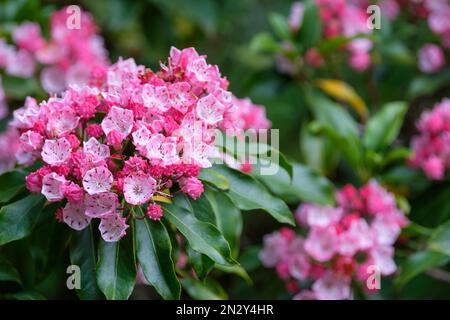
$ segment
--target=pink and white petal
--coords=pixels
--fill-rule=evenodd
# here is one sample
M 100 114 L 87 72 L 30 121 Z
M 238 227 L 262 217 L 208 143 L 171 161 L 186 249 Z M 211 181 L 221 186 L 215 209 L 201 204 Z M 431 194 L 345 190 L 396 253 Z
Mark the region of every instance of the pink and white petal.
M 224 107 L 212 94 L 210 94 L 202 98 L 198 101 L 197 106 L 197 113 L 198 117 L 210 125 L 213 125 L 219 122 L 223 119 Z
M 96 167 L 87 171 L 83 178 L 83 186 L 86 192 L 91 195 L 109 191 L 111 188 L 113 181 L 113 175 L 106 167 L 102 166 L 103 167 Z
M 41 154 L 43 159 L 47 164 L 54 165 L 59 165 L 65 163 L 69 159 L 71 147 L 70 142 L 65 138 L 61 138 L 56 140 L 46 140 L 43 147 Z
M 90 224 L 91 218 L 85 215 L 85 206 L 83 202 L 68 202 L 64 208 L 63 213 L 63 221 L 72 228 L 79 231 L 84 229 Z
M 146 146 L 149 142 L 150 137 L 151 133 L 149 129 L 147 127 L 143 126 L 142 126 L 132 134 L 133 140 L 135 146 Z
M 119 240 L 126 234 L 126 230 L 129 226 L 126 223 L 126 218 L 119 216 L 119 214 L 115 214 L 102 218 L 100 223 L 99 228 L 102 238 L 107 242 L 115 242 Z
M 108 146 L 104 144 L 102 144 L 95 138 L 93 137 L 84 143 L 83 149 L 85 153 L 88 153 L 93 155 L 99 160 L 103 160 L 109 157 L 110 155 L 110 150 Z
M 153 195 L 156 190 L 156 180 L 149 175 L 136 173 L 128 176 L 124 179 L 124 196 L 126 201 L 131 204 L 136 205 L 140 205 L 145 203 L 149 201 Z
M 42 188 L 41 193 L 46 197 L 48 201 L 53 202 L 61 201 L 64 197 L 62 187 L 67 181 L 63 176 L 59 175 L 54 172 L 44 175 L 42 182 Z
M 126 137 L 131 132 L 134 122 L 134 118 L 132 110 L 124 109 L 119 107 L 113 106 L 110 110 L 107 116 L 103 120 L 101 124 L 102 128 L 106 135 L 107 135 L 114 130 L 119 132 Z
M 106 216 L 114 213 L 117 208 L 119 203 L 117 194 L 110 192 L 106 192 L 93 195 L 86 195 L 85 200 L 86 211 L 85 212 L 86 215 L 93 218 L 98 218 Z

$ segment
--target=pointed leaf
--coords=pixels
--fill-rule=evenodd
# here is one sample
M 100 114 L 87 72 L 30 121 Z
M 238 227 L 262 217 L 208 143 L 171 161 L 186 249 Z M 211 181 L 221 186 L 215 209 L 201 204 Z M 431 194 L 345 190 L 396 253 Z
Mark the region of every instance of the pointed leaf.
M 132 248 L 130 243 L 131 237 L 127 236 L 116 242 L 110 242 L 100 241 L 99 246 L 99 260 L 97 266 L 97 282 L 100 289 L 105 295 L 108 300 L 125 300 L 129 298 L 134 288 L 136 280 L 136 266 L 134 262 Z
M 70 259 L 72 264 L 76 265 L 80 268 L 81 276 L 81 288 L 76 290 L 77 294 L 81 300 L 103 299 L 104 297 L 97 284 L 96 274 L 97 254 L 95 246 L 95 241 L 93 236 L 92 223 L 90 226 L 81 231 L 73 232 L 70 250 Z
M 215 166 L 214 169 L 221 173 L 227 177 L 230 183 L 230 189 L 227 194 L 236 206 L 242 210 L 249 210 L 260 209 L 264 210 L 273 216 L 278 222 L 294 225 L 293 215 L 287 205 L 281 200 L 271 195 L 263 185 L 252 177 L 239 171 L 222 166 Z
M 376 151 L 381 151 L 392 143 L 397 136 L 403 123 L 403 119 L 407 109 L 406 103 L 402 102 L 393 102 L 385 105 L 382 109 L 369 119 L 363 139 L 364 145 L 369 149 Z
M 25 187 L 25 179 L 26 173 L 21 171 L 11 171 L 7 172 L 0 176 L 0 203 L 9 202 L 19 191 Z
M 38 219 L 46 198 L 39 194 L 31 194 L 20 200 L 5 206 L 0 209 L 0 245 L 2 245 L 15 240 L 21 239 L 29 235 L 33 229 Z
M 164 299 L 179 299 L 181 288 L 174 270 L 174 264 L 171 257 L 172 251 L 172 247 L 168 233 L 164 225 L 159 221 L 152 221 L 148 219 L 135 221 L 134 235 L 136 244 L 137 259 L 147 280 L 157 291 Z
M 235 263 L 231 256 L 230 246 L 229 245 L 221 233 L 213 224 L 204 222 L 199 220 L 187 209 L 173 205 L 168 204 L 163 207 L 165 212 L 164 217 L 171 223 L 185 236 L 189 243 L 195 251 L 202 253 L 206 255 L 216 262 L 220 264 L 230 265 Z

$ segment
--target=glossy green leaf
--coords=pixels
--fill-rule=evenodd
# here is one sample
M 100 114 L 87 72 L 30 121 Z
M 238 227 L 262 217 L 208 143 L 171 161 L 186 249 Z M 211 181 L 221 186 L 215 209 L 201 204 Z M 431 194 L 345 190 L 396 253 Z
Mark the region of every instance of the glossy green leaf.
M 442 266 L 450 261 L 450 256 L 438 252 L 430 251 L 421 251 L 415 253 L 409 257 L 407 261 L 400 267 L 400 274 L 395 280 L 396 284 L 400 287 L 404 286 L 407 283 L 412 279 L 421 273 L 429 269 L 429 268 Z
M 104 297 L 98 286 L 96 276 L 97 254 L 92 224 L 88 226 L 88 227 L 81 231 L 73 232 L 70 250 L 70 258 L 72 265 L 77 265 L 80 269 L 81 283 L 81 288 L 76 290 L 78 297 L 83 300 L 102 299 Z
M 269 21 L 276 35 L 282 39 L 289 39 L 290 35 L 290 29 L 288 23 L 287 18 L 281 14 L 277 13 L 271 13 L 269 16 Z
M 222 166 L 215 166 L 214 168 L 227 177 L 230 183 L 230 189 L 227 194 L 236 206 L 242 210 L 249 210 L 260 209 L 264 210 L 273 216 L 278 222 L 294 225 L 294 222 L 292 214 L 285 202 L 271 195 L 263 185 L 252 177 L 239 171 Z
M 303 21 L 300 28 L 298 35 L 298 41 L 306 48 L 310 48 L 316 46 L 319 42 L 322 36 L 322 24 L 319 9 L 314 0 L 306 0 L 305 3 Z
M 203 281 L 212 269 L 214 268 L 215 264 L 213 260 L 207 256 L 193 250 L 191 246 L 187 246 L 187 251 L 189 262 L 193 267 L 198 278 Z
M 227 299 L 227 295 L 225 291 L 221 288 L 219 284 L 210 279 L 206 282 L 199 281 L 192 278 L 187 277 L 181 280 L 181 282 L 183 287 L 192 298 L 199 300 L 222 300 Z
M 222 190 L 228 190 L 229 188 L 229 183 L 226 177 L 212 169 L 208 168 L 206 168 L 201 170 L 199 175 L 199 179 L 205 182 L 207 182 Z
M 431 250 L 439 252 L 447 255 L 450 256 L 450 222 L 447 222 L 442 225 L 436 229 L 430 237 L 429 242 L 429 247 Z
M 19 191 L 25 187 L 25 179 L 26 173 L 21 171 L 12 171 L 4 173 L 0 177 L 0 203 L 9 202 Z
M 233 255 L 235 258 L 237 256 L 239 249 L 239 242 L 243 227 L 242 215 L 240 211 L 224 192 L 216 192 L 210 188 L 206 188 L 204 194 L 204 195 L 209 202 L 215 215 L 216 225 L 222 233 L 229 244 Z
M 164 217 L 171 223 L 185 236 L 189 243 L 195 251 L 205 254 L 217 263 L 227 265 L 237 263 L 232 259 L 229 245 L 219 230 L 212 224 L 198 220 L 189 210 L 175 205 L 168 204 L 164 204 Z
M 181 288 L 175 273 L 174 264 L 171 257 L 172 251 L 172 247 L 168 233 L 164 225 L 159 221 L 152 221 L 148 219 L 134 221 L 134 234 L 136 246 L 137 258 L 144 274 L 148 281 L 164 299 L 179 299 Z
M 367 124 L 363 138 L 363 142 L 366 148 L 376 151 L 380 151 L 389 146 L 397 136 L 403 123 L 403 119 L 407 109 L 406 103 L 402 102 L 392 102 L 384 105 L 382 109 L 370 118 Z
M 255 35 L 252 39 L 250 43 L 250 50 L 254 51 L 255 52 L 276 52 L 280 50 L 281 49 L 279 45 L 272 36 L 271 34 L 264 32 L 263 33 L 259 33 Z
M 117 242 L 106 242 L 101 240 L 99 244 L 97 270 L 97 282 L 100 289 L 108 300 L 125 300 L 129 298 L 134 288 L 136 280 L 136 266 L 134 261 L 132 245 L 130 243 L 131 238 L 128 236 Z
M 41 194 L 31 194 L 20 200 L 5 206 L 0 209 L 0 245 L 6 244 L 6 243 L 23 238 L 31 233 L 36 223 L 44 205 L 45 199 Z
M 300 201 L 310 202 L 325 205 L 334 203 L 334 189 L 332 184 L 329 180 L 313 171 L 308 167 L 294 162 L 294 175 L 292 180 L 290 180 L 288 174 L 282 169 L 279 170 L 275 176 L 266 176 L 258 175 L 257 178 L 263 182 L 273 193 L 285 199 L 290 203 L 297 203 Z

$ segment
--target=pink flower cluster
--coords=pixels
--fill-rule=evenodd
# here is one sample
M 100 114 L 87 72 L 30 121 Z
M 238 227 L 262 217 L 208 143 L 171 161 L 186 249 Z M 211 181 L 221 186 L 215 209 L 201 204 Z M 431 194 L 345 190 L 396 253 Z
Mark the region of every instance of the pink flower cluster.
M 7 74 L 20 77 L 30 77 L 34 75 L 38 63 L 43 66 L 40 76 L 42 86 L 47 92 L 56 93 L 62 92 L 70 84 L 76 84 L 80 85 L 87 84 L 95 85 L 104 79 L 108 63 L 107 54 L 103 44 L 103 40 L 98 34 L 97 28 L 91 16 L 85 12 L 80 12 L 79 29 L 77 25 L 71 26 L 69 20 L 71 13 L 66 7 L 52 14 L 50 26 L 50 39 L 46 40 L 42 35 L 39 24 L 29 22 L 25 22 L 13 29 L 12 38 L 15 45 L 7 44 L 4 39 L 0 39 L 0 68 L 4 68 Z
M 54 96 L 38 105 L 34 99 L 28 97 L 24 107 L 16 110 L 10 126 L 19 133 L 20 147 L 15 156 L 20 165 L 30 165 L 40 159 L 45 165 L 26 177 L 27 188 L 32 192 L 40 192 L 51 202 L 68 201 L 64 208 L 58 211 L 58 218 L 77 230 L 85 228 L 93 218 L 99 218 L 101 235 L 105 241 L 117 241 L 124 235 L 128 226 L 126 212 L 133 217 L 132 205 L 147 205 L 147 217 L 158 221 L 162 215 L 162 208 L 152 200 L 154 195 L 166 195 L 166 190 L 178 186 L 179 190 L 196 199 L 203 193 L 203 185 L 197 177 L 200 169 L 211 166 L 210 158 L 216 156 L 218 151 L 213 144 L 217 128 L 238 133 L 247 126 L 264 126 L 268 124 L 260 107 L 252 105 L 248 100 L 238 100 L 228 90 L 228 82 L 220 74 L 217 66 L 208 64 L 204 56 L 200 55 L 192 48 L 180 50 L 172 47 L 167 64 L 161 64 L 161 70 L 155 72 L 135 63 L 133 59 L 121 60 L 107 69 L 105 82 L 97 87 L 72 85 L 60 97 Z
M 305 237 L 296 234 L 293 230 L 285 228 L 264 237 L 264 248 L 259 255 L 265 267 L 275 267 L 280 278 L 286 281 L 289 290 L 295 292 L 302 288 L 294 299 L 323 299 L 327 300 L 342 299 L 348 299 L 352 297 L 351 282 L 362 282 L 365 289 L 373 289 L 365 285 L 373 270 L 379 271 L 381 275 L 390 275 L 396 271 L 396 265 L 393 259 L 395 243 L 402 229 L 409 222 L 396 205 L 395 197 L 384 189 L 375 181 L 371 181 L 359 189 L 351 185 L 347 185 L 336 194 L 337 207 L 308 204 L 301 205 L 296 212 L 296 217 L 300 225 L 306 229 Z M 305 288 L 306 282 L 312 282 L 311 288 Z
M 323 26 L 323 36 L 326 38 L 332 38 L 337 36 L 354 37 L 360 34 L 369 34 L 373 31 L 367 27 L 367 19 L 368 17 L 366 12 L 367 6 L 364 0 L 360 3 L 356 1 L 342 0 L 316 0 L 316 4 L 318 5 Z M 372 44 L 371 40 L 364 38 L 358 38 L 351 41 L 345 48 L 350 55 L 348 62 L 351 67 L 358 71 L 364 71 L 371 63 L 370 51 L 372 48 Z M 301 2 L 295 2 L 292 7 L 289 22 L 290 27 L 293 32 L 298 32 L 303 18 L 304 10 Z M 319 67 L 324 61 L 320 54 L 316 48 L 312 48 L 306 53 L 304 58 L 307 63 L 313 67 Z
M 411 146 L 415 155 L 408 162 L 415 168 L 421 167 L 429 179 L 439 180 L 444 178 L 446 169 L 450 168 L 450 99 L 445 99 L 435 106 L 431 111 L 427 111 L 422 114 L 416 125 L 420 135 L 415 136 L 412 140 Z

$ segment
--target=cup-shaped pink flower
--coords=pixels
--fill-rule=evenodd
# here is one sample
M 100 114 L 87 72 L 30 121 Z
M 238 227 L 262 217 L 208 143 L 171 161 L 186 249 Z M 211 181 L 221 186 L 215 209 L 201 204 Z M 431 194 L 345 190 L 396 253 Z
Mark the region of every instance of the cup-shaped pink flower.
M 86 142 L 84 144 L 83 149 L 85 153 L 93 154 L 94 158 L 94 162 L 96 158 L 99 161 L 104 160 L 110 156 L 110 150 L 108 146 L 104 144 L 102 144 L 95 138 L 91 138 Z
M 87 193 L 91 195 L 109 191 L 111 188 L 113 181 L 113 175 L 106 167 L 102 166 L 103 167 L 96 167 L 91 169 L 87 171 L 83 178 L 83 186 Z
M 338 300 L 349 299 L 351 294 L 350 285 L 350 280 L 346 277 L 337 275 L 330 271 L 326 275 L 319 279 L 314 283 L 312 288 L 318 300 Z
M 134 173 L 124 178 L 124 196 L 126 201 L 131 204 L 136 205 L 140 205 L 145 203 L 149 201 L 153 195 L 156 190 L 156 180 L 149 175 L 142 173 Z
M 211 94 L 209 94 L 198 101 L 197 105 L 197 109 L 196 109 L 198 117 L 208 124 L 213 125 L 219 122 L 223 119 L 224 106 Z
M 126 218 L 122 217 L 118 214 L 114 214 L 102 218 L 99 227 L 100 232 L 103 239 L 107 242 L 115 242 L 119 240 L 126 234 L 126 230 L 129 226 L 126 223 Z
M 335 228 L 331 226 L 324 228 L 312 228 L 310 233 L 305 241 L 305 251 L 315 259 L 321 262 L 327 261 L 333 257 L 336 252 L 338 244 L 336 240 L 337 240 L 337 232 Z
M 85 215 L 85 206 L 82 200 L 79 202 L 68 202 L 64 208 L 63 213 L 63 221 L 72 228 L 76 230 L 82 230 L 90 224 L 91 218 Z
M 149 84 L 145 84 L 142 90 L 142 94 L 141 95 L 143 103 L 145 107 L 156 111 L 162 112 L 166 112 L 170 108 L 169 99 L 169 89 L 165 86 L 154 86 Z
M 112 192 L 106 192 L 93 195 L 86 195 L 85 201 L 86 211 L 86 215 L 93 218 L 98 218 L 106 216 L 114 213 L 117 208 L 119 203 L 117 194 Z
M 132 129 L 134 121 L 133 113 L 131 110 L 113 106 L 110 110 L 108 114 L 103 120 L 101 124 L 103 130 L 106 136 L 113 130 L 118 132 L 122 134 L 123 138 L 129 135 Z
M 46 140 L 43 147 L 41 154 L 42 158 L 47 164 L 54 165 L 60 165 L 65 163 L 69 159 L 71 148 L 70 142 L 65 138 L 60 138 L 55 140 Z
M 44 176 L 42 182 L 42 188 L 41 193 L 46 197 L 48 201 L 53 202 L 61 201 L 64 197 L 63 190 L 63 185 L 67 183 L 67 181 L 64 176 L 58 175 L 55 171 Z

